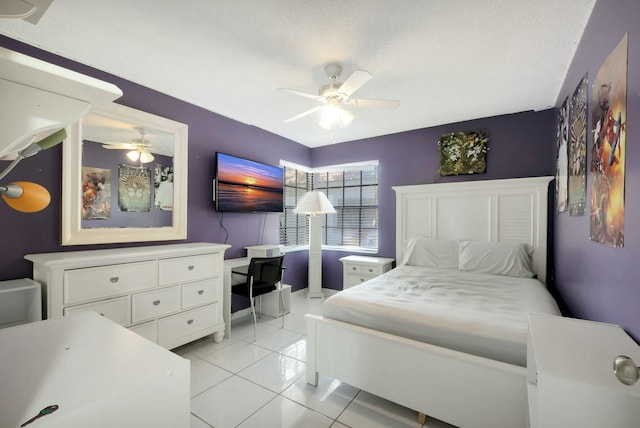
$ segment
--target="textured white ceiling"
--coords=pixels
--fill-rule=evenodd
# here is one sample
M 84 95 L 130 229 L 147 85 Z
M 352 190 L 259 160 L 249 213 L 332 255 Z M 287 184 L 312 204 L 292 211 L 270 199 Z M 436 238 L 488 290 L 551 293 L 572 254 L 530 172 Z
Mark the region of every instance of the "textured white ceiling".
M 552 107 L 596 0 L 353 0 L 331 1 L 263 0 L 55 0 L 36 25 L 17 19 L 0 19 L 0 33 L 154 89 L 244 123 L 252 125 L 312 147 L 484 117 Z M 316 114 L 288 124 L 282 121 L 316 105 L 315 101 L 276 90 L 283 87 L 314 93 L 328 81 L 323 68 L 331 61 L 343 64 L 343 78 L 356 69 L 368 70 L 374 77 L 353 96 L 357 98 L 383 98 L 400 100 L 400 108 L 393 110 L 352 109 L 356 117 L 349 127 L 328 132 L 318 126 Z

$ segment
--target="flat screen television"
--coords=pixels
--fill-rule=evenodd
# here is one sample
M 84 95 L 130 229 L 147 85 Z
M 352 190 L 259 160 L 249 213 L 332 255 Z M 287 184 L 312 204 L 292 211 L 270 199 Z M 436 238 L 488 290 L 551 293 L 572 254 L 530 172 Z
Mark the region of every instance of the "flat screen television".
M 270 165 L 219 152 L 216 152 L 215 210 L 219 212 L 283 212 L 283 168 Z

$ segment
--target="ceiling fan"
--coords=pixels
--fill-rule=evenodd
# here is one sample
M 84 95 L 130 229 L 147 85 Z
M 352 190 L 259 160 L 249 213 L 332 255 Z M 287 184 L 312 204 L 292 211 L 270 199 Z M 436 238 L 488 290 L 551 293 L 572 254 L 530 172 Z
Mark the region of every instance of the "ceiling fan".
M 342 65 L 332 63 L 325 66 L 325 71 L 331 82 L 319 88 L 318 95 L 307 93 L 287 88 L 280 88 L 279 90 L 318 101 L 323 104 L 284 120 L 286 124 L 317 112 L 321 112 L 320 126 L 326 129 L 330 129 L 336 125 L 346 127 L 354 118 L 353 114 L 343 107 L 394 109 L 399 106 L 399 101 L 395 100 L 373 99 L 361 99 L 351 98 L 352 95 L 373 77 L 369 72 L 362 70 L 356 70 L 343 82 L 338 80 L 342 70 Z
M 127 155 L 132 161 L 136 161 L 139 159 L 141 163 L 148 163 L 154 160 L 152 153 L 161 153 L 157 149 L 152 146 L 149 140 L 145 139 L 146 130 L 141 127 L 136 127 L 135 130 L 140 133 L 140 137 L 132 139 L 132 143 L 116 142 L 106 142 L 102 144 L 103 148 L 107 149 L 130 150 Z

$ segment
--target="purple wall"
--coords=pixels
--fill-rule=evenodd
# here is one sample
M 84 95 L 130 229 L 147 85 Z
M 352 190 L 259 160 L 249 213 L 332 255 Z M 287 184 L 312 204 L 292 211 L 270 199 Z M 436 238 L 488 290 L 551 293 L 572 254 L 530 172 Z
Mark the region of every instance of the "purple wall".
M 585 217 L 572 217 L 566 212 L 555 215 L 555 247 L 556 288 L 575 317 L 619 324 L 636 339 L 640 341 L 640 220 L 640 194 L 638 190 L 640 171 L 640 146 L 637 142 L 638 129 L 640 118 L 640 41 L 640 3 L 636 0 L 598 0 L 569 70 L 558 98 L 558 105 L 572 92 L 586 72 L 589 76 L 589 100 L 592 92 L 591 86 L 604 60 L 618 44 L 626 32 L 629 32 L 628 55 L 627 130 L 625 200 L 625 245 L 623 249 L 614 249 L 589 240 L 589 208 Z M 591 161 L 589 153 L 593 142 L 592 133 L 588 133 L 587 166 Z M 588 172 L 587 201 L 591 191 L 591 176 Z M 591 101 L 589 101 L 589 124 L 587 129 L 592 130 L 591 115 Z
M 1 46 L 116 84 L 125 94 L 116 102 L 184 123 L 189 126 L 188 227 L 187 241 L 224 242 L 232 245 L 225 258 L 244 256 L 246 245 L 278 243 L 279 214 L 226 214 L 222 216 L 214 211 L 212 199 L 212 188 L 214 157 L 216 150 L 275 165 L 279 164 L 282 155 L 286 153 L 287 160 L 301 164 L 310 164 L 310 148 L 251 126 L 240 123 L 136 84 L 29 46 L 0 35 Z M 45 186 L 51 194 L 52 202 L 44 211 L 31 214 L 19 213 L 0 202 L 0 214 L 3 224 L 0 234 L 2 245 L 0 252 L 0 280 L 4 280 L 31 276 L 32 264 L 23 259 L 23 254 L 34 253 L 159 244 L 164 242 L 114 245 L 116 244 L 66 247 L 60 247 L 61 202 L 61 145 L 23 161 L 4 181 L 24 180 L 37 182 Z M 297 289 L 306 287 L 306 252 L 287 255 L 286 280 Z M 221 221 L 228 233 L 220 226 Z
M 379 210 L 379 255 L 385 257 L 395 257 L 395 193 L 391 186 L 457 181 L 496 179 L 550 175 L 554 174 L 553 164 L 549 161 L 549 153 L 554 150 L 553 130 L 555 113 L 552 109 L 540 112 L 530 112 L 480 119 L 322 147 L 313 149 L 312 158 L 313 166 L 319 166 L 377 159 L 380 163 Z M 442 134 L 461 131 L 468 132 L 481 129 L 487 130 L 489 137 L 486 173 L 468 176 L 441 177 L 438 173 L 439 162 L 438 141 Z M 323 254 L 323 286 L 329 288 L 342 288 L 342 266 L 338 259 L 349 253 L 325 250 Z
M 219 215 L 214 211 L 211 196 L 214 152 L 220 151 L 276 165 L 282 159 L 304 165 L 318 166 L 376 159 L 380 160 L 380 246 L 379 255 L 393 257 L 395 253 L 395 194 L 390 187 L 398 185 L 550 175 L 554 172 L 550 154 L 554 149 L 554 111 L 530 112 L 487 118 L 311 149 L 256 128 L 248 126 L 111 75 L 33 48 L 11 39 L 0 36 L 0 45 L 116 84 L 125 92 L 119 103 L 189 124 L 188 241 L 227 242 L 233 246 L 227 253 L 227 258 L 244 256 L 243 246 L 278 242 L 278 214 L 231 214 Z M 24 161 L 8 178 L 31 180 L 45 185 L 52 194 L 52 205 L 38 214 L 20 214 L 0 203 L 0 215 L 5 223 L 2 232 L 3 247 L 0 251 L 0 280 L 31 276 L 31 264 L 21 258 L 27 253 L 121 247 L 135 244 L 70 247 L 60 247 L 61 148 L 57 147 Z M 439 159 L 437 141 L 443 133 L 487 129 L 490 138 L 487 173 L 463 177 L 441 177 L 437 174 Z M 285 280 L 297 289 L 306 287 L 307 252 L 287 254 Z M 337 259 L 349 253 L 325 250 L 323 260 L 324 271 L 323 287 L 340 289 L 342 282 L 342 267 Z

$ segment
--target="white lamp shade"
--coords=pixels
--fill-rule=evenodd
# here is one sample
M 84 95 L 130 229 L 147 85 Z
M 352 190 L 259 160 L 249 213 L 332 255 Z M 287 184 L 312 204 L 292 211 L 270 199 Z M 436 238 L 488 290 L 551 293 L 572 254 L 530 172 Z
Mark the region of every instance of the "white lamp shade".
M 353 120 L 354 118 L 353 114 L 345 109 L 337 105 L 333 104 L 326 104 L 323 108 L 320 119 L 319 125 L 324 129 L 329 130 L 335 127 L 335 126 L 344 127 L 348 126 Z
M 294 210 L 294 213 L 299 214 L 304 214 L 315 215 L 336 213 L 336 211 L 324 193 L 320 191 L 310 191 L 305 194 L 299 202 L 297 206 Z
M 128 151 L 127 156 L 128 158 L 133 161 L 137 161 L 139 157 L 139 153 L 138 150 L 133 150 L 129 152 Z
M 140 159 L 141 163 L 148 163 L 153 161 L 154 160 L 154 156 L 152 154 L 145 150 L 142 150 L 140 154 Z

